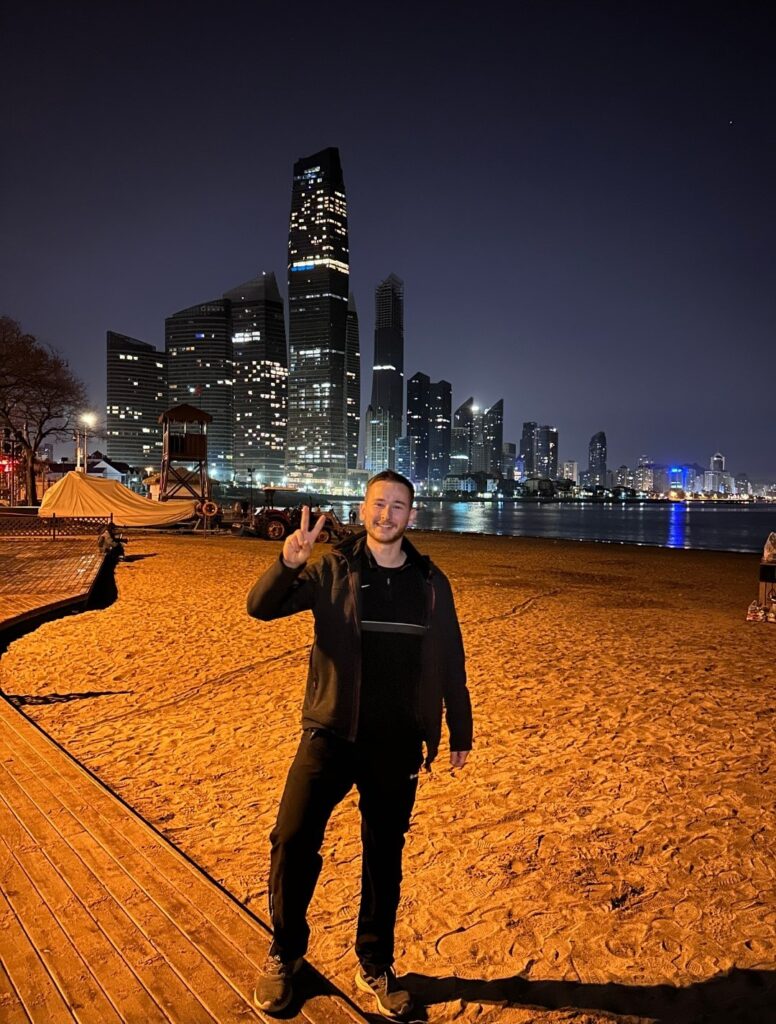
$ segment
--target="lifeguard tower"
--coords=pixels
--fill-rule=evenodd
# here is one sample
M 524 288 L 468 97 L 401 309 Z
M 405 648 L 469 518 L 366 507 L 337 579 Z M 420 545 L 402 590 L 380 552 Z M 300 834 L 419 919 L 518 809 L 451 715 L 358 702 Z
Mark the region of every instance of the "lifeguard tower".
M 207 473 L 207 426 L 213 419 L 211 415 L 188 404 L 182 404 L 171 408 L 160 415 L 158 421 L 163 427 L 163 446 L 159 500 L 166 501 L 184 491 L 200 503 L 199 510 L 206 516 L 211 515 L 216 509 L 210 497 L 210 485 Z

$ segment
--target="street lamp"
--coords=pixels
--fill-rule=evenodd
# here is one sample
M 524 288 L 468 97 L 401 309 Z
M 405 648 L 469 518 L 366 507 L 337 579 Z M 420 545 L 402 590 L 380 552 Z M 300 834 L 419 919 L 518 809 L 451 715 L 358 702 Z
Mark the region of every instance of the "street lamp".
M 83 458 L 83 471 L 85 475 L 88 474 L 88 456 L 87 441 L 89 428 L 93 429 L 98 419 L 94 413 L 84 412 L 79 418 L 83 428 L 82 432 Z M 79 446 L 79 433 L 76 428 L 76 439 L 78 463 L 76 469 L 80 469 L 80 463 L 81 449 Z
M 254 467 L 250 466 L 247 467 L 249 475 L 249 516 L 252 520 L 253 512 L 253 477 Z

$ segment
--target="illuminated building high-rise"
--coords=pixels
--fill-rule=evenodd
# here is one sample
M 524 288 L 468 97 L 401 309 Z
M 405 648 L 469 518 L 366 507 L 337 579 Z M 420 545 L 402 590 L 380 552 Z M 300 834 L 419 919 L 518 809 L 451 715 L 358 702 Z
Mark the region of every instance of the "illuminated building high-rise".
M 162 435 L 158 417 L 167 407 L 166 356 L 152 345 L 112 331 L 107 331 L 107 454 L 110 459 L 127 463 L 134 468 L 159 467 L 161 462 Z
M 501 398 L 482 413 L 482 436 L 485 470 L 489 475 L 497 477 L 501 475 L 502 467 L 503 432 L 504 402 Z
M 558 432 L 555 426 L 544 425 L 537 428 L 536 437 L 536 471 L 540 477 L 545 477 L 555 481 L 558 477 Z
M 589 486 L 607 486 L 607 442 L 605 432 L 599 431 L 592 436 L 589 445 L 588 482 Z
M 232 478 L 233 446 L 233 366 L 230 308 L 229 301 L 222 298 L 190 307 L 165 319 L 165 332 L 168 378 L 168 405 L 189 404 L 210 414 L 214 419 L 208 427 L 208 472 L 217 479 L 228 480 Z
M 349 460 L 347 340 L 349 265 L 347 210 L 343 176 L 338 149 L 332 147 L 297 161 L 294 166 L 288 250 L 289 354 L 287 470 L 290 481 L 331 489 L 344 488 Z
M 451 384 L 445 380 L 434 382 L 425 374 L 420 371 L 407 381 L 407 435 L 409 439 L 410 477 L 419 489 L 431 492 L 442 491 L 445 479 L 451 471 Z M 457 472 L 462 463 L 456 462 L 456 468 L 451 472 Z M 461 471 L 465 472 L 468 465 L 468 454 L 466 464 Z
M 437 382 L 431 382 L 429 390 L 429 428 L 428 455 L 429 469 L 428 478 L 430 491 L 442 491 L 445 477 L 450 473 L 451 439 L 452 422 L 451 415 L 452 399 L 451 384 L 443 379 Z
M 534 421 L 527 421 L 523 423 L 519 449 L 519 453 L 524 462 L 524 472 L 526 476 L 531 476 L 536 475 L 537 471 L 536 454 L 536 433 L 539 425 Z
M 345 369 L 346 377 L 347 455 L 347 470 L 356 470 L 358 462 L 361 399 L 360 394 L 361 383 L 360 364 L 359 321 L 354 297 L 349 295 L 346 329 L 346 354 Z
M 473 395 L 455 410 L 453 415 L 451 445 L 451 456 L 450 473 L 456 476 L 470 472 L 474 429 L 475 408 Z
M 534 421 L 528 421 L 524 423 L 520 442 L 520 456 L 524 461 L 524 472 L 527 477 L 540 477 L 554 480 L 558 479 L 558 433 L 557 428 L 547 425 L 539 425 Z
M 226 292 L 223 298 L 229 303 L 234 367 L 234 475 L 240 483 L 250 480 L 260 485 L 281 484 L 284 475 L 287 416 L 287 353 L 283 303 L 274 274 L 266 273 Z
M 375 326 L 374 359 L 371 398 L 370 403 L 372 414 L 368 422 L 376 424 L 370 447 L 373 472 L 395 468 L 395 451 L 396 439 L 402 435 L 403 417 L 403 387 L 404 381 L 403 366 L 404 344 L 404 284 L 395 274 L 391 274 L 378 285 L 375 292 Z M 379 447 L 373 439 L 378 437 L 382 440 Z
M 419 371 L 407 381 L 407 437 L 412 439 L 412 443 L 409 447 L 410 453 L 409 477 L 416 486 L 425 489 L 428 482 L 429 472 L 430 397 L 431 384 L 429 376 Z

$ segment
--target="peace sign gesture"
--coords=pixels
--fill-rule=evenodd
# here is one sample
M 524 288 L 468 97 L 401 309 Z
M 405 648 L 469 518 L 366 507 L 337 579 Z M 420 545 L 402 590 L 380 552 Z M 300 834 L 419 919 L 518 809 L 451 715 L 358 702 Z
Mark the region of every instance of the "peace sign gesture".
M 302 507 L 300 528 L 288 536 L 285 541 L 282 552 L 282 561 L 290 568 L 297 568 L 303 565 L 311 555 L 313 546 L 325 524 L 327 518 L 321 514 L 313 528 L 309 529 L 310 515 L 310 509 L 308 505 Z

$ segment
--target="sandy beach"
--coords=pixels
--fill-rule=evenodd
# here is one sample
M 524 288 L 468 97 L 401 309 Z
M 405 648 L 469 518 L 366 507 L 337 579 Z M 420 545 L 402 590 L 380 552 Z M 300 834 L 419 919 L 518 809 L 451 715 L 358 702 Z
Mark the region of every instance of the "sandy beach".
M 450 771 L 445 744 L 431 774 L 423 776 L 405 854 L 405 878 L 397 934 L 397 968 L 426 1003 L 429 1021 L 529 1022 L 639 1020 L 730 1022 L 743 1019 L 776 975 L 776 865 L 774 796 L 776 625 L 745 623 L 746 606 L 756 596 L 758 556 L 490 537 L 415 533 L 413 541 L 446 571 L 453 585 L 464 637 L 475 718 L 475 750 L 465 770 Z M 115 575 L 120 597 L 110 608 L 51 622 L 12 644 L 0 661 L 0 684 L 42 727 L 255 913 L 265 920 L 268 841 L 282 784 L 297 741 L 312 622 L 310 615 L 262 624 L 245 615 L 246 590 L 279 553 L 279 545 L 235 538 L 135 535 Z M 355 963 L 352 946 L 360 878 L 360 849 L 355 798 L 352 793 L 335 813 L 326 836 L 325 864 L 311 912 L 311 961 L 350 994 Z

